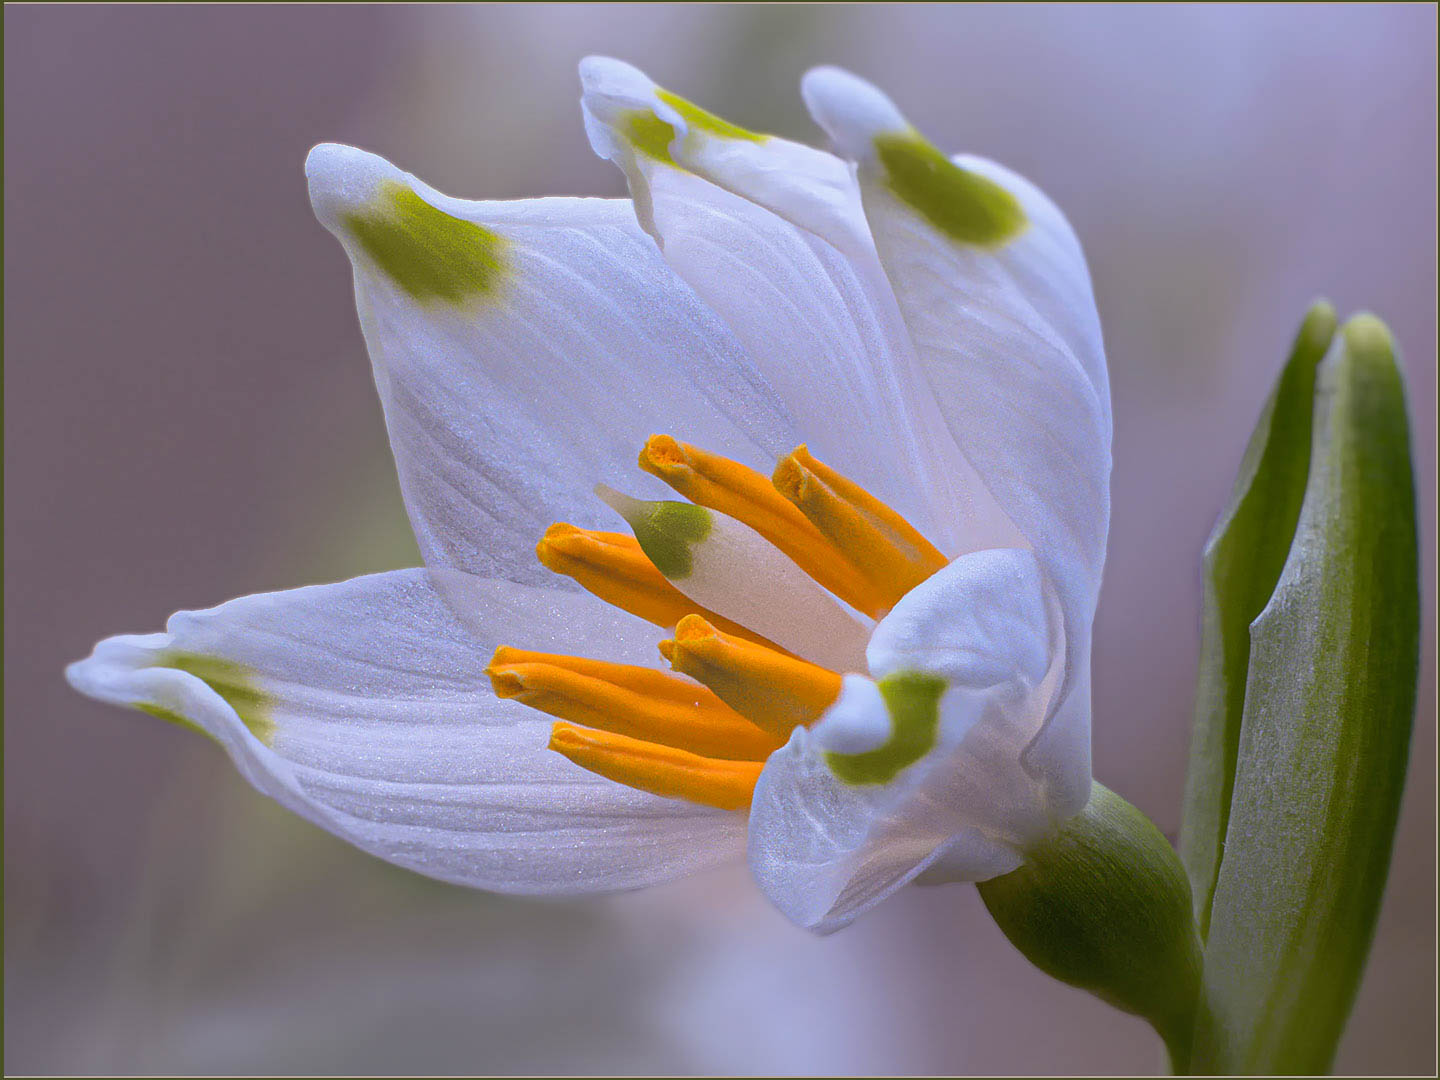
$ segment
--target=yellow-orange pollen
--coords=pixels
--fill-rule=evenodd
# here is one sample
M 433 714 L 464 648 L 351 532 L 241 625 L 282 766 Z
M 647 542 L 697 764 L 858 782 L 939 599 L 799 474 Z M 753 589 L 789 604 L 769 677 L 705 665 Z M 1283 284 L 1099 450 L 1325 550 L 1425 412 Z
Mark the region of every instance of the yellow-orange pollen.
M 501 646 L 487 668 L 495 693 L 557 717 L 548 746 L 591 772 L 644 791 L 729 810 L 746 809 L 765 760 L 797 727 L 813 725 L 840 694 L 842 674 L 800 659 L 756 633 L 694 602 L 655 567 L 632 535 L 588 530 L 559 522 L 548 529 L 535 548 L 540 562 L 611 604 L 674 633 L 658 647 L 675 672 Z M 800 447 L 779 461 L 771 480 L 741 464 L 660 434 L 647 440 L 638 463 L 693 503 L 737 519 L 767 539 L 819 584 L 859 611 L 878 618 L 910 590 L 946 564 L 944 556 L 893 509 Z

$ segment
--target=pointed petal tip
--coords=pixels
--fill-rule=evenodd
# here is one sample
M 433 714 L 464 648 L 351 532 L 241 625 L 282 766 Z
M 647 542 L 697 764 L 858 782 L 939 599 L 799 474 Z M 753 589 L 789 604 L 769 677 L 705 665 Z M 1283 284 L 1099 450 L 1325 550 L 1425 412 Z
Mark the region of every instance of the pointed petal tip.
M 381 182 L 388 180 L 406 182 L 405 174 L 382 157 L 348 145 L 333 143 L 323 143 L 312 148 L 306 158 L 304 169 L 307 180 L 310 200 L 317 219 L 330 231 L 337 232 L 344 218 L 372 200 Z
M 848 71 L 834 66 L 824 66 L 810 69 L 803 78 L 801 85 L 802 96 L 813 118 L 826 132 L 844 155 L 856 159 L 865 158 L 872 154 L 874 137 L 882 133 L 908 131 L 910 126 L 890 98 L 872 84 Z
M 586 94 L 618 94 L 642 96 L 647 95 L 655 89 L 655 83 L 638 68 L 624 61 L 607 56 L 591 55 L 580 60 L 578 68 L 582 88 Z
M 655 95 L 655 85 L 641 72 L 628 63 L 608 57 L 591 55 L 582 59 L 578 67 L 582 89 L 581 106 L 587 136 L 595 153 L 624 167 L 635 151 L 632 145 L 634 121 L 637 116 L 646 117 L 653 113 L 659 103 Z M 656 133 L 659 143 L 669 143 L 662 126 L 661 133 Z M 668 156 L 667 149 L 660 156 Z
M 130 705 L 130 697 L 126 696 L 131 675 L 136 667 L 143 667 L 146 658 L 171 644 L 171 637 L 166 633 L 153 634 L 122 634 L 106 638 L 97 643 L 89 656 L 71 663 L 64 668 L 64 677 L 71 688 L 90 698 L 108 703 Z
M 683 120 L 675 110 L 661 98 L 659 86 L 639 69 L 623 61 L 601 56 L 590 56 L 581 61 L 579 68 L 582 90 L 581 105 L 592 147 L 601 157 L 621 163 L 637 151 L 648 157 L 669 161 L 669 147 L 676 133 L 685 131 Z
M 93 658 L 75 661 L 64 667 L 64 677 L 68 685 L 74 690 L 88 697 L 92 697 L 90 673 Z
M 646 503 L 627 494 L 619 491 L 603 483 L 597 483 L 592 490 L 597 497 L 633 526 L 637 519 L 643 519 L 647 507 Z

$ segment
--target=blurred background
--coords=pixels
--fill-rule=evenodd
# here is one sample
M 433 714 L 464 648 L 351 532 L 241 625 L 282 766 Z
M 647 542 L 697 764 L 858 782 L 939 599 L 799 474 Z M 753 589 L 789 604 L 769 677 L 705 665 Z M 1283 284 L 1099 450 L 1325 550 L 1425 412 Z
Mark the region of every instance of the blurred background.
M 363 856 L 255 794 L 207 740 L 72 694 L 60 671 L 107 633 L 158 630 L 174 609 L 416 563 L 339 249 L 309 215 L 300 163 L 313 142 L 336 139 L 375 150 L 455 196 L 622 195 L 620 173 L 591 154 L 581 129 L 575 62 L 590 51 L 616 55 L 741 124 L 815 142 L 796 89 L 807 66 L 838 62 L 878 81 L 940 146 L 994 156 L 1041 184 L 1067 212 L 1087 248 L 1106 331 L 1116 420 L 1113 527 L 1095 651 L 1095 773 L 1175 834 L 1190 721 L 1198 639 L 1198 557 L 1301 312 L 1314 295 L 1381 314 L 1398 335 L 1411 394 L 1422 525 L 1426 639 L 1410 779 L 1379 933 L 1337 1071 L 1434 1074 L 1435 1062 L 1435 374 L 1436 12 L 1434 6 L 522 6 L 5 7 L 5 1070 L 10 1073 L 939 1073 L 1154 1072 L 1161 1052 L 1145 1025 L 1040 975 L 1009 948 L 968 886 L 907 890 L 837 937 L 819 941 L 785 924 L 737 869 L 635 895 L 574 902 L 517 901 L 441 886 Z

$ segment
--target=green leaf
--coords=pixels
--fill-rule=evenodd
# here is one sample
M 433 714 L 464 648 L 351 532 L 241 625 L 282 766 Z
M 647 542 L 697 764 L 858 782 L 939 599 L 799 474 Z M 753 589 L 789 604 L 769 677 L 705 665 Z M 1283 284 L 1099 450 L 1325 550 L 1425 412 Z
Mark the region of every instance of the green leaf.
M 1146 1018 L 1165 1042 L 1176 1070 L 1186 1068 L 1201 970 L 1201 944 L 1192 918 L 1190 890 L 1185 872 L 1167 839 L 1142 812 L 1096 781 L 1086 807 L 1050 837 L 1026 850 L 1021 868 L 978 885 L 983 902 L 1009 940 L 1037 967 L 1059 980 L 1089 991 L 1116 1007 Z
M 1310 472 L 1296 533 L 1273 596 L 1253 624 L 1238 756 L 1223 856 L 1214 893 L 1192 1067 L 1199 1073 L 1317 1073 L 1328 1069 L 1362 973 L 1385 883 L 1408 756 L 1418 669 L 1419 617 L 1417 533 L 1405 396 L 1389 333 L 1379 319 L 1363 314 L 1348 321 L 1318 370 Z
M 1272 596 L 1294 536 L 1309 470 L 1315 372 L 1333 337 L 1337 321 L 1332 306 L 1322 301 L 1313 304 L 1299 328 L 1288 360 L 1268 399 L 1243 457 L 1230 503 L 1221 515 L 1203 552 L 1203 623 L 1199 679 L 1180 840 L 1181 857 L 1190 878 L 1200 933 L 1208 934 L 1212 898 L 1221 861 L 1231 802 L 1250 651 L 1250 626 Z

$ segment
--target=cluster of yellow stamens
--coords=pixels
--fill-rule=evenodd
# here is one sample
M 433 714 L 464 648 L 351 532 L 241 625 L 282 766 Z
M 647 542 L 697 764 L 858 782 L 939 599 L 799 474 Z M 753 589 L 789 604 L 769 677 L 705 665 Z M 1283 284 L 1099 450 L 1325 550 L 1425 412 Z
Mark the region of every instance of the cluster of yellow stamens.
M 764 761 L 799 726 L 813 724 L 840 695 L 841 674 L 801 659 L 771 641 L 695 603 L 659 571 L 632 535 L 586 530 L 562 523 L 550 527 L 535 549 L 543 566 L 574 579 L 595 596 L 674 633 L 658 647 L 676 674 L 635 666 L 500 647 L 487 667 L 495 692 L 556 717 L 549 746 L 591 772 L 646 791 L 728 809 L 747 808 Z M 945 557 L 894 510 L 799 447 L 780 461 L 771 480 L 743 465 L 658 434 L 647 440 L 638 463 L 693 503 L 738 520 L 760 534 L 815 581 L 855 609 L 877 619 L 910 590 L 946 564 Z

